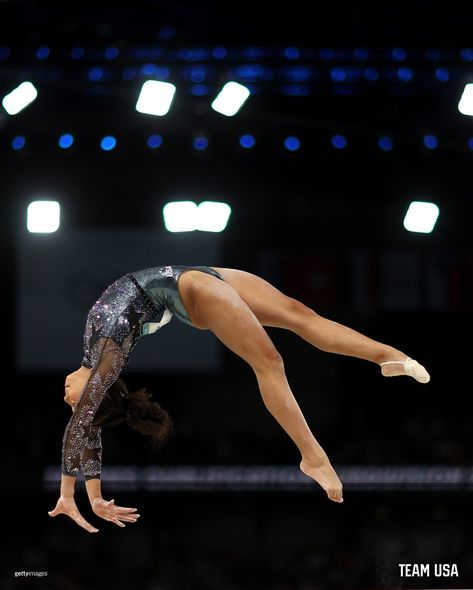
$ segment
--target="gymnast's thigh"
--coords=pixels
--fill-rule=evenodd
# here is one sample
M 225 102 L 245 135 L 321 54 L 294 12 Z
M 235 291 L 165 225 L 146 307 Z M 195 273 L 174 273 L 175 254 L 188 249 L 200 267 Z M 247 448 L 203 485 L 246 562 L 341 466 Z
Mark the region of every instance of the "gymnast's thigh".
M 297 330 L 301 322 L 306 321 L 309 315 L 314 315 L 313 311 L 299 301 L 286 295 L 267 281 L 249 272 L 235 269 L 212 267 L 220 273 L 226 282 L 235 289 L 241 298 L 248 306 L 263 326 L 276 327 L 292 330 Z

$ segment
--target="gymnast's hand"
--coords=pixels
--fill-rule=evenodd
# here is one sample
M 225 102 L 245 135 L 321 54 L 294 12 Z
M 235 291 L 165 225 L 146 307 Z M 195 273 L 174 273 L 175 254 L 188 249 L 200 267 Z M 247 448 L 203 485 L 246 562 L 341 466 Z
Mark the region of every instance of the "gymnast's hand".
M 135 523 L 140 515 L 135 513 L 136 508 L 128 508 L 114 505 L 114 500 L 107 501 L 100 497 L 101 498 L 95 498 L 91 503 L 92 509 L 95 514 L 105 520 L 112 522 L 121 527 L 125 527 L 124 521 L 125 522 Z
M 72 496 L 63 496 L 61 495 L 57 502 L 56 507 L 47 513 L 52 517 L 54 517 L 60 514 L 64 514 L 68 516 L 80 526 L 91 533 L 95 533 L 99 531 L 85 520 L 79 511 Z

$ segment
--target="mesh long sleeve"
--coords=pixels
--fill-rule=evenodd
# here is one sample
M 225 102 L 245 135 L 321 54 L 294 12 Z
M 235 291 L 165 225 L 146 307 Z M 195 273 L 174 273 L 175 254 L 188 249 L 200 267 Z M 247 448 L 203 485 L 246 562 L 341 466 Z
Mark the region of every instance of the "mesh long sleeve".
M 92 353 L 92 369 L 91 374 L 65 430 L 62 449 L 62 474 L 75 476 L 80 468 L 85 479 L 100 478 L 102 457 L 101 429 L 92 426 L 93 419 L 108 388 L 116 381 L 127 361 L 127 356 L 121 346 L 109 338 L 100 338 L 94 345 Z

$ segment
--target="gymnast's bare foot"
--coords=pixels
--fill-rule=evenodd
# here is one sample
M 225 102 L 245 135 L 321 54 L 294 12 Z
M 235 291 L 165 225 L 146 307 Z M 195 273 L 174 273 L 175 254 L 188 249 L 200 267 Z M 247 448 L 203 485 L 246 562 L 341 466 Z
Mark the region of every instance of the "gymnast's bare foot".
M 303 473 L 316 481 L 324 490 L 327 494 L 328 498 L 333 501 L 339 503 L 343 502 L 342 490 L 343 488 L 342 484 L 330 463 L 327 459 L 312 460 L 310 461 L 303 458 L 300 464 L 300 468 Z

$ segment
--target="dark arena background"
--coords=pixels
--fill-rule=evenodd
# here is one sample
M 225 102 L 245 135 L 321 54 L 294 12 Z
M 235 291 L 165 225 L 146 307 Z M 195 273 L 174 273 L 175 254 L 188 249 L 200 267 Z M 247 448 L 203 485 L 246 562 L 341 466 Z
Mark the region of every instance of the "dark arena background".
M 372 590 L 473 588 L 473 445 L 470 393 L 473 274 L 473 106 L 473 10 L 469 3 L 344 3 L 332 2 L 240 3 L 148 1 L 58 3 L 4 0 L 0 1 L 0 177 L 2 237 L 2 404 L 0 588 L 187 590 Z M 62 435 L 72 410 L 63 401 L 65 376 L 80 366 L 86 313 L 106 285 L 129 271 L 172 263 L 240 268 L 259 275 L 321 314 L 407 352 L 428 368 L 432 381 L 425 386 L 407 378 L 383 379 L 378 366 L 359 359 L 326 354 L 289 332 L 267 328 L 283 358 L 289 382 L 313 432 L 327 452 L 344 485 L 344 504 L 330 503 L 320 487 L 300 472 L 298 450 L 264 407 L 252 369 L 208 333 L 193 329 L 176 320 L 138 343 L 124 375 L 132 389 L 144 387 L 172 414 L 176 435 L 155 455 L 144 437 L 125 425 L 103 430 L 103 497 L 140 510 L 139 522 L 120 528 L 93 515 L 80 477 L 75 500 L 82 514 L 101 531 L 92 536 L 66 516 L 49 517 L 59 495 Z M 225 203 L 230 214 L 221 232 L 200 226 L 172 232 L 165 215 L 167 203 L 184 201 Z M 158 115 L 137 111 L 138 97 L 146 81 L 166 82 L 176 88 L 169 111 Z M 216 111 L 211 104 L 230 80 L 249 90 L 249 97 L 233 116 Z M 412 202 L 428 203 L 438 216 L 431 230 L 416 231 L 404 218 Z M 24 83 L 35 99 L 15 114 L 10 93 Z M 43 217 L 46 202 L 53 217 Z

